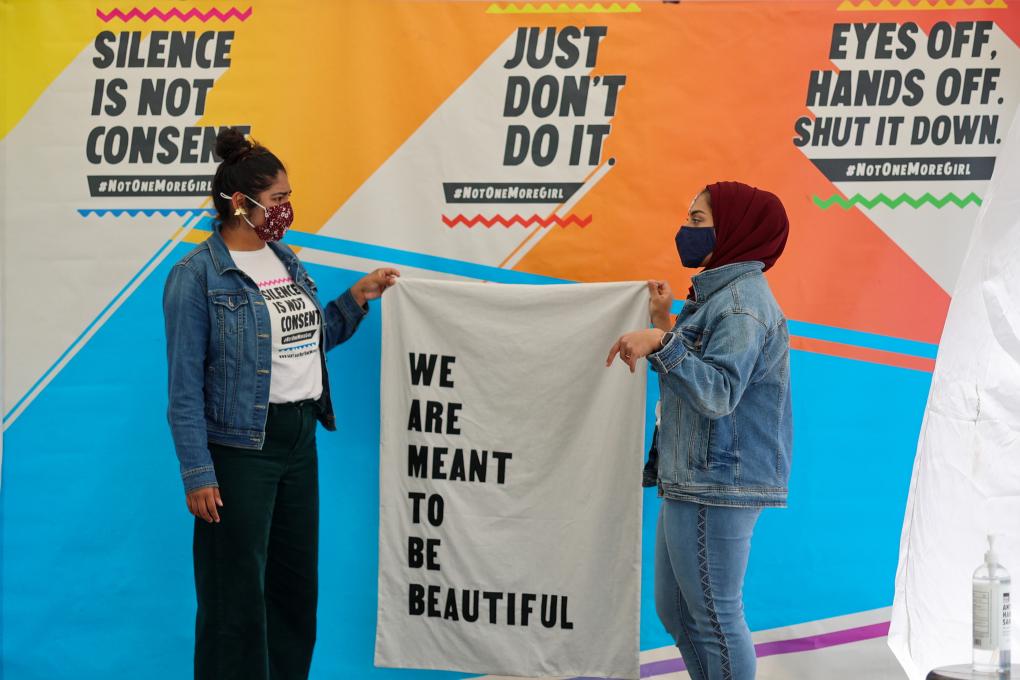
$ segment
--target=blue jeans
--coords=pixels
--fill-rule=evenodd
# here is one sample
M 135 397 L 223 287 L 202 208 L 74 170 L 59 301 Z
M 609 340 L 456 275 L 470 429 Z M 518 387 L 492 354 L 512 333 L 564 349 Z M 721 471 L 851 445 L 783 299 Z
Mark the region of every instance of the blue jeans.
M 660 619 L 677 644 L 692 680 L 751 680 L 755 677 L 756 659 L 751 634 L 744 618 L 742 592 L 753 530 L 761 509 L 708 506 L 682 501 L 663 499 L 658 523 L 655 562 L 655 602 Z

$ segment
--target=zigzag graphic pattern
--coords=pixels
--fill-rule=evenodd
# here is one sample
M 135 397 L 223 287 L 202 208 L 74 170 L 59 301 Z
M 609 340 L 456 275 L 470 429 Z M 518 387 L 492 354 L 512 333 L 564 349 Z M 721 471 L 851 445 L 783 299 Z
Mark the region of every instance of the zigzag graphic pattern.
M 118 217 L 124 214 L 134 217 L 140 214 L 149 217 L 156 215 L 167 217 L 172 215 L 183 217 L 194 215 L 210 216 L 215 216 L 215 211 L 210 209 L 78 209 L 78 213 L 83 217 L 87 217 L 94 214 L 99 217 L 110 215 Z
M 940 209 L 951 203 L 961 208 L 965 207 L 970 204 L 981 205 L 982 199 L 973 192 L 962 198 L 951 192 L 941 198 L 937 198 L 930 193 L 926 193 L 916 198 L 904 193 L 893 199 L 881 193 L 870 199 L 865 197 L 858 193 L 847 199 L 835 194 L 827 199 L 823 199 L 817 196 L 812 197 L 814 204 L 825 211 L 835 204 L 846 210 L 858 204 L 870 210 L 881 203 L 895 209 L 904 203 L 915 209 L 928 203 Z
M 470 228 L 480 224 L 490 228 L 498 224 L 506 228 L 518 224 L 526 228 L 535 225 L 546 228 L 554 225 L 564 227 L 575 224 L 582 228 L 588 226 L 592 219 L 592 215 L 582 218 L 572 214 L 564 218 L 554 214 L 544 219 L 537 214 L 526 219 L 521 215 L 514 215 L 509 218 L 499 215 L 488 218 L 479 214 L 470 219 L 461 213 L 451 218 L 445 215 L 441 217 L 446 226 L 453 228 L 460 224 Z
M 279 285 L 285 283 L 289 283 L 293 281 L 293 279 L 289 277 L 285 277 L 287 278 L 282 278 L 258 282 L 258 288 L 266 288 L 266 287 Z
M 894 2 L 890 0 L 861 0 L 855 4 L 852 0 L 843 0 L 836 10 L 841 11 L 896 11 L 919 10 L 974 10 L 997 9 L 1008 9 L 1005 0 L 917 0 L 913 2 L 909 0 L 898 0 Z
M 544 3 L 540 4 L 526 3 L 520 6 L 512 3 L 501 6 L 495 3 L 489 5 L 485 12 L 491 14 L 561 14 L 572 13 L 589 14 L 612 13 L 641 13 L 641 8 L 637 3 L 631 2 L 624 5 L 616 2 L 606 5 L 597 2 L 593 4 L 587 5 L 580 3 L 571 4 L 560 2 L 562 3 Z
M 254 8 L 250 7 L 243 11 L 233 6 L 225 12 L 213 8 L 203 13 L 195 7 L 183 13 L 176 6 L 165 12 L 155 7 L 145 12 L 135 6 L 126 13 L 116 8 L 107 13 L 97 8 L 96 13 L 101 20 L 107 23 L 116 18 L 126 22 L 134 18 L 140 19 L 146 22 L 154 18 L 165 22 L 175 18 L 185 22 L 195 17 L 204 23 L 213 17 L 218 18 L 221 22 L 225 22 L 232 18 L 236 18 L 241 21 L 246 21 L 251 15 Z
M 280 350 L 285 352 L 288 351 L 294 351 L 306 348 L 318 346 L 316 343 L 309 343 L 291 347 L 285 347 Z

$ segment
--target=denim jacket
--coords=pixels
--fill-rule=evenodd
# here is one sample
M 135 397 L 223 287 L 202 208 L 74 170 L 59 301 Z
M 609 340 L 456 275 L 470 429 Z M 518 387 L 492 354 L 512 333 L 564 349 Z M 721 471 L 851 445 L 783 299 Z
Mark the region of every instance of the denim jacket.
M 195 248 L 172 268 L 164 289 L 163 303 L 167 343 L 169 404 L 168 417 L 186 491 L 217 484 L 208 443 L 260 450 L 264 444 L 271 378 L 272 339 L 268 307 L 253 280 L 237 268 L 217 228 L 205 242 Z M 322 320 L 320 359 L 322 363 L 322 394 L 319 400 L 319 419 L 328 430 L 336 430 L 324 352 L 349 339 L 368 310 L 359 306 L 349 290 L 323 308 L 317 299 L 316 286 L 292 250 L 284 244 L 269 243 L 297 286 L 314 302 Z
M 666 498 L 733 507 L 786 506 L 792 451 L 792 424 L 789 363 L 789 337 L 785 318 L 763 275 L 761 262 L 742 262 L 704 271 L 693 278 L 694 299 L 686 302 L 671 332 L 664 335 L 662 348 L 648 357 L 651 368 L 659 374 L 662 409 L 657 441 L 659 494 Z

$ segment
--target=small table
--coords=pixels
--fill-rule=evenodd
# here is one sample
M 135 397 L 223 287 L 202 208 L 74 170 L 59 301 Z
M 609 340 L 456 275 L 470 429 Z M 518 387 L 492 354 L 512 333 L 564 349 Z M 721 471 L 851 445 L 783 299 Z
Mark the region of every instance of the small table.
M 927 675 L 926 680 L 1004 680 L 1011 677 L 1020 680 L 1020 666 L 1016 665 L 1011 666 L 1011 672 L 998 674 L 994 673 L 978 673 L 973 670 L 970 664 L 958 665 L 938 668 L 933 670 Z

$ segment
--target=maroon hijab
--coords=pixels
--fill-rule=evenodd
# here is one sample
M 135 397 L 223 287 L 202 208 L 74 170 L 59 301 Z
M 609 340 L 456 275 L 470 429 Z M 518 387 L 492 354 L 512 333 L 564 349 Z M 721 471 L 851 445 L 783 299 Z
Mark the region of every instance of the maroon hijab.
M 707 186 L 711 200 L 711 206 L 716 234 L 716 244 L 707 270 L 738 262 L 763 261 L 765 271 L 769 270 L 783 252 L 789 232 L 789 220 L 779 197 L 769 192 L 737 182 L 718 182 Z

